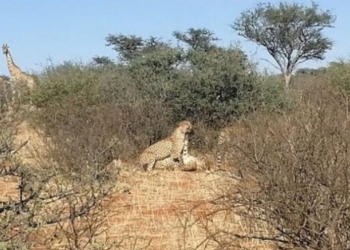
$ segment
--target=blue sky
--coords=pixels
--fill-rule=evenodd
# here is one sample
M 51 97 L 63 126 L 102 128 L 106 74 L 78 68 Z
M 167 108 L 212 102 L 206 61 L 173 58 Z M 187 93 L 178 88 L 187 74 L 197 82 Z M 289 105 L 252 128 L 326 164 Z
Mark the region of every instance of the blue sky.
M 51 60 L 53 64 L 59 64 L 65 61 L 76 61 L 89 62 L 93 56 L 107 56 L 115 58 L 117 54 L 109 47 L 105 46 L 105 39 L 108 34 L 138 35 L 147 38 L 151 36 L 159 37 L 168 40 L 172 39 L 172 31 L 185 31 L 189 28 L 207 28 L 214 32 L 221 40 L 219 44 L 227 46 L 231 43 L 240 42 L 243 50 L 250 56 L 261 64 L 260 68 L 271 67 L 259 58 L 270 58 L 263 49 L 237 36 L 229 26 L 243 11 L 254 6 L 261 1 L 251 0 L 240 1 L 236 0 L 83 0 L 0 0 L 0 44 L 7 43 L 15 61 L 25 72 L 40 72 Z M 327 62 L 333 61 L 339 58 L 348 58 L 350 50 L 350 1 L 338 0 L 320 0 L 316 1 L 324 10 L 329 9 L 338 17 L 334 28 L 326 30 L 325 34 L 333 40 L 334 46 L 332 50 L 326 54 L 326 60 L 322 62 L 310 62 L 302 65 L 305 67 L 317 67 L 327 65 Z M 9 75 L 4 54 L 0 60 L 0 74 Z M 310 5 L 311 1 L 299 1 L 294 1 Z M 279 3 L 275 0 L 270 0 L 271 3 Z

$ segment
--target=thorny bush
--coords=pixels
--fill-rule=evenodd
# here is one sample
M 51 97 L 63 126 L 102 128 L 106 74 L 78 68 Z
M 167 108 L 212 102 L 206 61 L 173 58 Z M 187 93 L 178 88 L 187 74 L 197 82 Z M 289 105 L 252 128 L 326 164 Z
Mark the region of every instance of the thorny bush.
M 116 179 L 109 169 L 97 162 L 89 167 L 80 165 L 80 174 L 73 175 L 65 168 L 63 163 L 52 161 L 52 155 L 61 149 L 54 148 L 41 149 L 40 158 L 36 158 L 30 166 L 16 154 L 26 146 L 26 140 L 19 145 L 14 139 L 16 134 L 14 121 L 3 118 L 0 121 L 0 180 L 3 192 L 0 198 L 0 249 L 31 249 L 34 245 L 50 249 L 58 244 L 66 249 L 91 249 L 96 245 L 95 238 L 109 229 L 103 226 L 110 212 L 103 209 L 102 205 L 107 197 L 112 194 Z M 106 247 L 119 246 L 114 242 L 105 242 Z M 79 164 L 80 158 L 73 164 Z M 101 175 L 105 178 L 95 178 Z M 82 174 L 85 178 L 79 178 Z
M 144 148 L 167 135 L 172 126 L 167 114 L 166 109 L 160 100 L 151 100 L 142 95 L 135 81 L 129 76 L 127 71 L 117 66 L 100 66 L 67 63 L 59 66 L 47 68 L 38 87 L 32 94 L 34 104 L 39 108 L 35 113 L 35 122 L 52 141 L 55 146 L 61 149 L 59 153 L 54 155 L 55 159 L 65 164 L 68 169 L 78 168 L 96 163 L 105 164 L 114 159 L 128 159 L 135 158 L 140 152 Z
M 349 194 L 350 184 L 350 137 L 348 103 L 342 95 L 325 86 L 319 86 L 305 91 L 300 111 L 286 113 L 282 116 L 258 114 L 247 121 L 249 132 L 237 139 L 232 141 L 231 149 L 235 150 L 236 162 L 243 172 L 243 179 L 239 185 L 233 185 L 223 197 L 221 205 L 230 212 L 237 212 L 237 208 L 241 207 L 239 214 L 244 218 L 257 222 L 268 224 L 272 228 L 264 232 L 242 235 L 224 231 L 211 235 L 218 241 L 233 244 L 237 238 L 258 239 L 272 241 L 279 245 L 281 249 L 350 249 L 350 198 Z M 251 188 L 246 188 L 246 183 L 251 183 Z

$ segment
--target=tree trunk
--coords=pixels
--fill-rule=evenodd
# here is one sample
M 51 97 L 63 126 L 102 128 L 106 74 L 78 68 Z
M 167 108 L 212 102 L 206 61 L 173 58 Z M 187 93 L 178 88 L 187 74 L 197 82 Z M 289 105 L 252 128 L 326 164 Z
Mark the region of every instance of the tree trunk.
M 290 74 L 284 74 L 285 82 L 285 89 L 288 91 L 290 87 L 291 80 L 291 76 L 293 75 Z

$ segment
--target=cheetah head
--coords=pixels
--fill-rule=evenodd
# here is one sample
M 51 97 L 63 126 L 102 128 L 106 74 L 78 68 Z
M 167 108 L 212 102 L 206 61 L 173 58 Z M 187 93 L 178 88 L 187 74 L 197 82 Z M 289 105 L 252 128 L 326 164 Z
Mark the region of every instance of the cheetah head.
M 193 126 L 189 121 L 181 121 L 180 123 L 179 121 L 178 127 L 181 128 L 181 131 L 186 134 L 187 133 L 188 133 L 192 132 Z

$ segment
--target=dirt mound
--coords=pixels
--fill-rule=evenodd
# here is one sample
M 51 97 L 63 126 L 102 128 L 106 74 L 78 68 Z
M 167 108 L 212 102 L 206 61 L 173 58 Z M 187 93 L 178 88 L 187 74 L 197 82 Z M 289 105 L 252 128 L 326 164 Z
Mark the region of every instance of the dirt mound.
M 42 135 L 40 131 L 34 129 L 27 121 L 22 121 L 17 127 L 17 132 L 15 138 L 15 143 L 18 147 L 22 147 L 18 150 L 17 155 L 23 162 L 24 164 L 28 164 L 34 166 L 38 159 L 42 159 L 46 152 L 46 145 L 47 141 L 45 142 Z
M 237 215 L 228 219 L 225 211 L 219 213 L 212 201 L 235 180 L 215 174 L 203 172 L 191 172 L 158 170 L 147 172 L 126 170 L 122 169 L 115 184 L 115 193 L 106 199 L 104 207 L 107 216 L 102 227 L 108 229 L 97 237 L 95 241 L 108 243 L 114 241 L 120 242 L 122 249 L 150 249 L 154 250 L 179 249 L 220 249 L 219 245 L 213 241 L 209 243 L 204 243 L 210 234 L 215 231 L 226 230 L 235 233 L 251 232 L 252 228 Z M 35 130 L 28 122 L 24 121 L 17 126 L 16 144 L 20 145 L 27 142 L 17 153 L 18 157 L 22 159 L 24 163 L 36 166 L 37 161 L 45 155 L 47 142 L 39 131 Z M 16 197 L 18 181 L 15 177 L 10 179 L 1 180 L 3 189 L 2 198 Z M 237 246 L 249 249 L 273 249 L 265 241 L 237 239 Z M 30 240 L 35 241 L 35 249 L 47 249 L 47 240 L 51 235 L 49 229 L 44 229 L 40 234 Z M 62 239 L 56 239 L 58 244 L 62 244 Z

